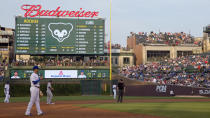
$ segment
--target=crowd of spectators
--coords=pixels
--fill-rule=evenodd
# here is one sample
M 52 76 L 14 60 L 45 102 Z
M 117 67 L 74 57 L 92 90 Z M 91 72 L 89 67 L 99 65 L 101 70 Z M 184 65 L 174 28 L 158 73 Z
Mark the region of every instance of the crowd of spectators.
M 98 59 L 90 59 L 86 61 L 83 59 L 76 60 L 71 58 L 63 58 L 55 59 L 57 58 L 52 58 L 50 59 L 39 59 L 33 60 L 35 59 L 23 60 L 19 60 L 15 61 L 15 59 L 12 63 L 12 66 L 32 66 L 37 65 L 42 67 L 47 66 L 105 66 L 107 65 L 107 61 L 102 60 Z
M 121 49 L 121 45 L 119 44 L 112 44 L 112 49 Z M 105 49 L 109 49 L 110 45 L 109 47 L 109 42 L 107 43 L 105 43 L 104 46 Z
M 121 75 L 127 77 L 131 79 L 136 79 L 142 81 L 149 82 L 157 84 L 164 84 L 186 86 L 201 87 L 205 87 L 209 86 L 210 82 L 210 72 L 209 55 L 202 55 L 204 56 L 198 55 L 193 55 L 195 56 L 178 57 L 180 58 L 172 59 L 166 59 L 163 61 L 134 66 L 127 66 L 123 68 L 120 72 Z
M 137 43 L 150 44 L 160 44 L 173 45 L 190 44 L 199 45 L 199 46 L 203 43 L 200 41 L 195 41 L 194 37 L 189 34 L 182 32 L 174 33 L 168 32 L 162 33 L 164 32 L 154 33 L 153 31 L 149 33 L 145 32 L 139 32 L 139 34 L 135 34 L 136 36 L 136 41 Z

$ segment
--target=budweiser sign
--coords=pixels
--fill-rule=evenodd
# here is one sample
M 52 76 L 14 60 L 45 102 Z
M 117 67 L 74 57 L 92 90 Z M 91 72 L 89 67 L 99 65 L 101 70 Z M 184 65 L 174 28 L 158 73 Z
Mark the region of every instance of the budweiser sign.
M 60 6 L 58 7 L 56 8 L 58 9 L 52 10 L 43 10 L 41 5 L 32 5 L 24 4 L 26 5 L 22 5 L 21 8 L 23 10 L 25 10 L 25 12 L 24 16 L 27 17 L 45 16 L 51 16 L 66 17 L 90 17 L 92 18 L 98 16 L 99 12 L 95 11 L 86 11 L 81 8 L 79 9 L 81 10 L 76 11 L 64 10 L 60 10 Z

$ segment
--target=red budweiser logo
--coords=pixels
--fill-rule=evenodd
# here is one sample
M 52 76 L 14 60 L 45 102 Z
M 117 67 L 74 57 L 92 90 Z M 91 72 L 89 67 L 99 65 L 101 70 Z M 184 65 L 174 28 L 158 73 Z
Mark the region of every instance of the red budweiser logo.
M 26 4 L 21 6 L 21 9 L 26 11 L 24 15 L 25 17 L 29 17 L 44 16 L 56 16 L 63 17 L 67 16 L 68 17 L 90 17 L 92 18 L 98 16 L 99 12 L 93 11 L 86 11 L 81 8 L 79 8 L 81 9 L 77 11 L 61 10 L 60 11 L 60 6 L 55 10 L 43 10 L 41 5 L 30 5 Z

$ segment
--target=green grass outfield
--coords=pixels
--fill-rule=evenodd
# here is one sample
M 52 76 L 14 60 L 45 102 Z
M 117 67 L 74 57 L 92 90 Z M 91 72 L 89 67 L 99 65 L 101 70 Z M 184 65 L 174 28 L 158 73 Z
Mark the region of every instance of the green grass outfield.
M 61 101 L 66 101 L 81 100 L 113 100 L 113 97 L 111 96 L 56 96 L 52 98 L 54 99 L 52 100 Z M 126 100 L 131 100 L 146 99 L 208 99 L 210 98 L 204 97 L 197 97 L 193 98 L 181 97 L 129 97 L 127 96 L 123 98 Z M 31 97 L 11 97 L 10 100 L 10 102 L 28 102 L 30 98 Z M 43 97 L 42 96 L 40 100 L 42 101 L 46 101 L 46 96 Z M 5 97 L 0 97 L 0 102 L 3 102 L 4 98 Z
M 80 105 L 78 106 L 86 107 L 104 109 L 109 110 L 113 110 L 122 112 L 126 112 L 133 113 L 149 115 L 166 117 L 169 118 L 210 118 L 210 102 L 187 102 L 169 103 L 165 103 L 161 102 L 163 103 L 132 103 L 114 104 L 104 104 Z
M 77 106 L 83 107 L 96 108 L 108 110 L 112 110 L 116 111 L 133 113 L 140 114 L 150 115 L 163 117 L 170 118 L 210 118 L 210 102 L 162 102 L 156 103 L 158 102 L 153 103 L 149 102 L 148 103 L 144 103 L 140 102 L 142 103 L 119 103 L 109 104 L 111 103 L 105 104 L 89 104 L 79 105 Z M 169 97 L 136 97 L 130 99 L 137 99 L 135 98 L 144 99 L 188 99 L 199 99 L 197 98 L 187 98 Z M 210 99 L 208 98 L 198 98 L 201 99 Z
M 116 111 L 133 113 L 150 115 L 163 117 L 172 118 L 210 118 L 210 102 L 158 102 L 160 103 L 155 102 L 151 102 L 145 103 L 141 102 L 142 103 L 107 103 L 99 104 L 101 103 L 95 104 L 86 104 L 76 105 L 82 107 L 96 108 Z M 58 101 L 62 101 L 87 100 L 113 100 L 113 96 L 58 96 L 54 97 L 54 100 Z M 125 97 L 125 99 L 130 100 L 143 99 L 141 100 L 148 99 L 210 99 L 206 97 L 187 98 L 185 97 Z M 27 102 L 29 101 L 29 97 L 13 97 L 9 100 L 12 102 Z M 46 101 L 46 97 L 41 97 L 41 101 L 45 102 Z M 1 102 L 3 102 L 4 98 L 2 97 L 1 96 L 0 101 Z

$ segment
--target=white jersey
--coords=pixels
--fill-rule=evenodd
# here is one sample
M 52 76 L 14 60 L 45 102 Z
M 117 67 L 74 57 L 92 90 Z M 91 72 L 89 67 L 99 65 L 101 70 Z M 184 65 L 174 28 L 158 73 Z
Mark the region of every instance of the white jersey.
M 10 78 L 15 79 L 20 79 L 20 77 L 18 76 L 13 76 Z
M 39 80 L 39 78 L 38 74 L 34 73 L 32 73 L 30 77 L 31 87 L 40 87 L 39 81 L 37 84 L 34 84 L 33 81 L 35 81 Z
M 112 89 L 113 87 L 113 90 L 116 90 L 117 86 L 115 85 L 113 85 Z
M 173 95 L 174 93 L 172 89 L 170 92 L 170 95 Z
M 5 90 L 6 91 L 8 92 L 10 88 L 9 84 L 5 84 L 5 88 L 4 86 Z
M 86 78 L 86 75 L 79 75 L 78 78 Z
M 5 84 L 4 89 L 5 87 L 4 94 L 5 92 L 5 97 L 4 101 L 5 103 L 9 103 L 9 99 L 10 97 L 9 93 L 10 85 L 9 84 Z
M 51 89 L 52 87 L 50 82 L 48 82 L 47 87 L 47 91 L 51 91 Z

